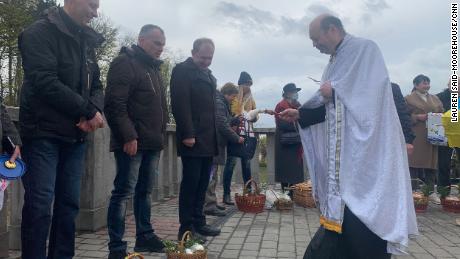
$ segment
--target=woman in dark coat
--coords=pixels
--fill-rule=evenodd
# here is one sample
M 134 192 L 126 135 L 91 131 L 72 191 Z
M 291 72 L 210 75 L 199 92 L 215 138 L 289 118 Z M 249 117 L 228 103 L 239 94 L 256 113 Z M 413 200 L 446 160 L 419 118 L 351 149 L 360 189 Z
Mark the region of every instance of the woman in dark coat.
M 285 144 L 281 143 L 281 137 L 283 134 L 297 132 L 296 126 L 292 123 L 289 123 L 276 117 L 275 151 L 275 182 L 281 182 L 283 191 L 292 184 L 296 184 L 304 181 L 302 154 L 302 146 L 299 137 L 299 142 L 295 144 Z M 296 87 L 292 82 L 283 87 L 283 100 L 278 103 L 275 109 L 275 113 L 280 113 L 286 109 L 291 108 L 296 109 L 300 107 L 300 103 L 297 101 L 298 97 L 298 93 L 301 89 Z

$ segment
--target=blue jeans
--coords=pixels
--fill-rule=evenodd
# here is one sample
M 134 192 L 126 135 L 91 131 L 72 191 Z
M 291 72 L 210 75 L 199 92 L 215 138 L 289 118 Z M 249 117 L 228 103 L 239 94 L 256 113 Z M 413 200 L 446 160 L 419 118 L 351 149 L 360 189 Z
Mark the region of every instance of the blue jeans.
M 230 191 L 232 177 L 234 168 L 236 164 L 237 160 L 238 157 L 228 156 L 226 162 L 223 174 L 223 181 L 224 195 L 230 195 L 231 189 Z M 241 158 L 242 174 L 244 182 L 245 183 L 251 179 L 251 168 L 250 161 L 252 160 Z
M 75 219 L 79 211 L 79 204 L 81 181 L 84 168 L 85 149 L 86 145 L 82 142 L 74 143 L 68 143 L 52 139 L 38 139 L 25 142 L 22 148 L 22 155 L 27 167 L 27 171 L 22 180 L 25 190 L 21 229 L 22 251 L 22 259 L 46 259 L 46 241 L 48 237 L 48 232 L 51 225 L 48 249 L 48 258 L 68 259 L 74 257 L 75 239 Z M 51 218 L 51 205 L 54 197 L 53 215 Z
M 116 163 L 116 176 L 114 182 L 114 187 L 109 205 L 107 218 L 109 237 L 110 237 L 109 248 L 110 251 L 125 251 L 127 248 L 127 242 L 122 240 L 125 232 L 125 219 L 127 208 L 127 202 L 134 194 L 134 201 L 133 205 L 136 227 L 136 238 L 151 239 L 154 235 L 154 231 L 150 222 L 151 214 L 151 195 L 153 187 L 154 178 L 158 171 L 160 151 L 138 151 L 136 155 L 130 156 L 121 150 L 114 152 Z

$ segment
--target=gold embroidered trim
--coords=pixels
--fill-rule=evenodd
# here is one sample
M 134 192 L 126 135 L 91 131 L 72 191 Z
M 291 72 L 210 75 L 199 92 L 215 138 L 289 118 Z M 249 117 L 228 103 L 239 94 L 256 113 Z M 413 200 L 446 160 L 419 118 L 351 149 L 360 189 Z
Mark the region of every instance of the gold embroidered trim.
M 320 225 L 322 225 L 325 229 L 336 232 L 340 234 L 342 233 L 342 228 L 341 224 L 331 220 L 326 219 L 324 216 L 321 216 L 320 219 Z

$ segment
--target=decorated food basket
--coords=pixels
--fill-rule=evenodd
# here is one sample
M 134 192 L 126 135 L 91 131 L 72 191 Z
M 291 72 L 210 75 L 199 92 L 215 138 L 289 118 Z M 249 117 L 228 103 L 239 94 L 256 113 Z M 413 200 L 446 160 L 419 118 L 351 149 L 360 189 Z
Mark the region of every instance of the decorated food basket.
M 144 259 L 144 258 L 141 254 L 137 253 L 132 253 L 125 257 L 125 259 Z
M 278 195 L 272 189 L 271 191 L 274 195 L 276 198 L 274 204 L 277 210 L 281 211 L 285 211 L 292 210 L 293 206 L 293 202 L 287 194 L 284 194 L 282 193 Z
M 412 194 L 414 203 L 415 212 L 417 213 L 421 213 L 426 212 L 428 205 L 428 197 L 433 191 L 429 186 L 424 183 L 424 182 L 417 178 L 418 179 L 412 179 L 413 183 L 414 181 L 419 183 L 418 185 L 419 187 L 415 190 L 414 190 Z
M 444 211 L 456 213 L 460 213 L 460 192 L 456 195 L 450 195 L 450 190 L 448 187 L 444 187 L 444 188 L 441 193 L 441 204 L 443 208 Z M 450 188 L 458 189 L 456 190 L 459 191 L 459 187 L 456 185 L 451 185 Z
M 266 195 L 262 194 L 256 182 L 252 179 L 245 183 L 243 190 L 243 194 L 235 193 L 235 202 L 237 206 L 238 210 L 248 213 L 259 213 L 263 212 L 266 199 Z M 255 187 L 250 192 L 248 186 L 252 183 Z
M 293 194 L 293 199 L 295 203 L 299 206 L 311 208 L 315 208 L 316 206 L 315 200 L 314 200 L 312 192 L 312 186 L 311 181 L 301 183 L 297 184 L 292 187 L 294 191 Z
M 202 244 L 200 244 L 197 240 L 193 239 L 192 234 L 189 230 L 183 234 L 181 241 L 177 244 L 171 241 L 164 241 L 166 254 L 167 259 L 207 259 L 207 251 Z

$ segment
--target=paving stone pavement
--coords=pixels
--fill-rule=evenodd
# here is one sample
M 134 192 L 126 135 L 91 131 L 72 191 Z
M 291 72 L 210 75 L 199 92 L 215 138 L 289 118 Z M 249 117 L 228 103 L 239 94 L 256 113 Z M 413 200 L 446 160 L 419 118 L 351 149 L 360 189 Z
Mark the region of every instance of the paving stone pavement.
M 319 217 L 316 209 L 307 209 L 296 206 L 292 211 L 282 212 L 274 210 L 267 210 L 259 214 L 245 214 L 238 211 L 233 207 L 229 208 L 229 215 L 224 218 L 208 217 L 208 223 L 222 227 L 221 235 L 209 239 L 206 245 L 210 259 L 219 258 L 238 258 L 242 259 L 267 258 L 302 258 L 307 245 L 319 226 Z M 443 212 L 440 206 L 430 204 L 428 212 L 417 215 L 420 233 L 421 235 L 410 243 L 408 256 L 399 256 L 394 258 L 460 258 L 460 227 L 455 225 L 455 218 L 460 218 L 460 214 Z M 175 241 L 178 228 L 178 210 L 177 197 L 160 202 L 154 202 L 152 212 L 153 224 L 157 236 Z M 108 252 L 107 246 L 108 242 L 107 228 L 93 233 L 79 234 L 76 240 L 76 259 L 89 258 L 107 258 Z M 135 227 L 133 215 L 127 217 L 125 240 L 128 241 L 129 252 L 132 252 L 135 240 Z M 166 258 L 164 254 L 151 253 L 144 255 L 146 259 Z M 11 258 L 18 258 L 18 251 L 11 251 Z

